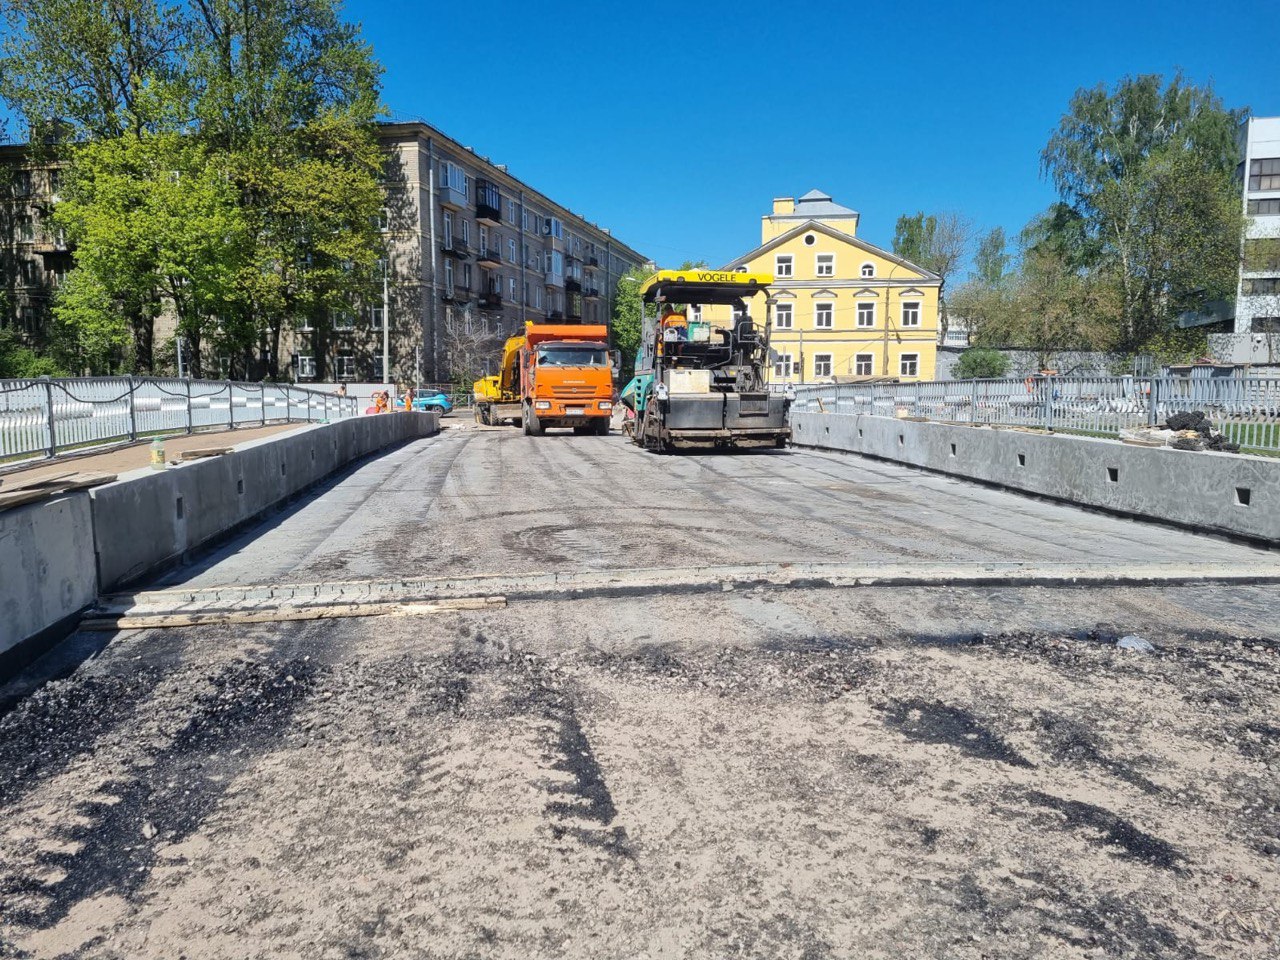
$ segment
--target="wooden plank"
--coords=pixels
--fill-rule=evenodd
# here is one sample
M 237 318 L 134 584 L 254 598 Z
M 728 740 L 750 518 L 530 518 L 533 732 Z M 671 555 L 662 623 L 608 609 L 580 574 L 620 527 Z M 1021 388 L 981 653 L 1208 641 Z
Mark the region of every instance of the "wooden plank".
M 234 448 L 228 447 L 220 447 L 216 448 L 203 448 L 181 451 L 178 457 L 182 460 L 190 460 L 223 455 L 232 453 Z
M 4 487 L 6 492 L 52 486 L 65 479 L 75 475 L 77 471 L 68 471 L 33 479 L 23 480 L 19 478 L 14 482 L 10 482 Z
M 416 616 L 464 610 L 492 609 L 506 606 L 505 596 L 476 598 L 444 599 L 428 602 L 384 603 L 365 603 L 260 609 L 233 609 L 207 612 L 101 615 L 87 614 L 81 621 L 79 629 L 105 631 L 132 629 L 174 628 L 234 624 L 267 623 L 382 616 Z

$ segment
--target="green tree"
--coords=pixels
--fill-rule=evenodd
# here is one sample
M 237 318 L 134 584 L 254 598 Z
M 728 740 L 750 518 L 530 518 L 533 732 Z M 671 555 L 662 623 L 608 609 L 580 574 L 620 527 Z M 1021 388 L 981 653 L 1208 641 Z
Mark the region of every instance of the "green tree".
M 0 328 L 0 379 L 16 378 L 21 379 L 45 376 L 65 376 L 67 372 L 56 360 L 47 356 L 42 356 L 21 341 L 12 330 Z
M 1057 186 L 1063 205 L 1042 228 L 1041 242 L 1054 242 L 1059 254 L 1069 249 L 1094 277 L 1116 285 L 1116 311 L 1112 341 L 1122 350 L 1135 350 L 1173 329 L 1178 314 L 1205 301 L 1228 295 L 1233 288 L 1243 220 L 1232 175 L 1239 158 L 1234 135 L 1244 112 L 1226 110 L 1210 86 L 1192 86 L 1179 73 L 1167 83 L 1158 74 L 1124 78 L 1112 90 L 1102 86 L 1077 91 L 1042 155 L 1043 170 Z
M 644 267 L 633 267 L 618 280 L 611 327 L 613 346 L 620 351 L 622 367 L 621 378 L 624 383 L 634 375 L 635 365 L 643 334 L 642 325 L 642 305 L 640 291 L 645 280 L 650 274 Z
M 939 336 L 944 336 L 949 322 L 947 284 L 966 259 L 973 234 L 973 225 L 967 218 L 955 213 L 929 215 L 919 212 L 913 216 L 904 215 L 899 217 L 895 227 L 893 250 L 899 256 L 938 275 L 942 281 L 939 293 Z
M 965 350 L 961 355 L 954 370 L 955 379 L 987 379 L 1005 377 L 1009 370 L 1011 363 L 1007 356 L 994 349 L 977 347 Z
M 974 271 L 976 279 L 991 287 L 999 286 L 1005 279 L 1012 259 L 1007 250 L 1007 241 L 1003 228 L 997 226 L 987 233 L 979 240 L 974 257 Z

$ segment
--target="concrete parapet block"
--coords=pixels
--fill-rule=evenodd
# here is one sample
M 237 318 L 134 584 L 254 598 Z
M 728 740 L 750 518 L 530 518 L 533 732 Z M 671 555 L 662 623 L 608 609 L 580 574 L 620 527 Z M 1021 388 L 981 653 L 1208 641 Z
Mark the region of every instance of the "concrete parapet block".
M 97 595 L 90 498 L 88 492 L 75 492 L 0 512 L 0 676 L 7 675 L 23 641 L 39 640 L 44 633 L 67 627 Z
M 903 420 L 859 414 L 802 413 L 791 414 L 794 444 L 853 452 L 1086 506 L 1176 524 L 1201 531 L 1227 534 L 1280 546 L 1280 460 L 1255 456 L 1141 447 L 1110 440 L 1069 435 Z

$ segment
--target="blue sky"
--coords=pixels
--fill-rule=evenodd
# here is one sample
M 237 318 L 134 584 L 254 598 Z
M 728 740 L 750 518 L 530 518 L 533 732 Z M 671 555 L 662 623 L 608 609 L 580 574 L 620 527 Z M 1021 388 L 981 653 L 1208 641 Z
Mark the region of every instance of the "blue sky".
M 1269 5 L 1111 2 L 904 5 L 786 0 L 726 4 L 489 2 L 430 4 L 405 0 L 346 0 L 347 16 L 360 22 L 386 69 L 384 99 L 395 117 L 423 117 L 447 132 L 665 265 L 693 258 L 723 263 L 759 242 L 759 219 L 775 196 L 797 196 L 816 186 L 862 213 L 860 236 L 887 247 L 899 213 L 958 210 L 985 228 L 1000 225 L 1012 234 L 1054 197 L 1039 174 L 1038 155 L 1074 90 L 1134 73 L 1183 71 L 1196 82 L 1212 81 L 1228 106 L 1249 106 L 1257 114 L 1280 114 L 1280 84 L 1268 44 L 1246 24 Z

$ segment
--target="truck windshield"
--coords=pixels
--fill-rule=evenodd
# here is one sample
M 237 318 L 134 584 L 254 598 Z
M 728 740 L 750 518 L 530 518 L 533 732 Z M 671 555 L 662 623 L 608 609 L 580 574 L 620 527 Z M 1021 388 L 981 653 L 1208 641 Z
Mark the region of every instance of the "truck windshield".
M 606 349 L 600 347 L 578 346 L 550 346 L 538 348 L 537 363 L 544 366 L 587 367 L 608 366 L 609 362 Z

